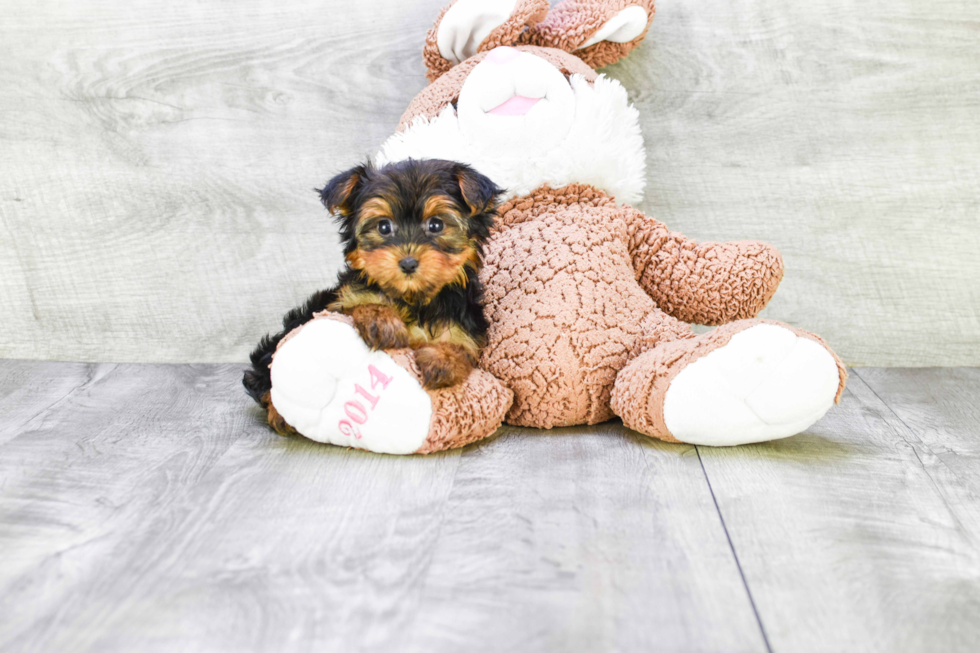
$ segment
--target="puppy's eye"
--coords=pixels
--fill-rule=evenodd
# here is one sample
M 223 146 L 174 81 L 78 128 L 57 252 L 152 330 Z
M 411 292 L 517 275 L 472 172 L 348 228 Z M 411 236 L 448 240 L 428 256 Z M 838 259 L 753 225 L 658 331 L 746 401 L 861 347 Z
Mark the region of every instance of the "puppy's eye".
M 430 234 L 437 234 L 442 232 L 444 228 L 444 222 L 438 218 L 430 218 L 427 222 L 427 229 Z
M 383 220 L 378 223 L 377 228 L 378 232 L 383 236 L 386 236 L 391 234 L 393 230 L 392 224 L 390 220 Z

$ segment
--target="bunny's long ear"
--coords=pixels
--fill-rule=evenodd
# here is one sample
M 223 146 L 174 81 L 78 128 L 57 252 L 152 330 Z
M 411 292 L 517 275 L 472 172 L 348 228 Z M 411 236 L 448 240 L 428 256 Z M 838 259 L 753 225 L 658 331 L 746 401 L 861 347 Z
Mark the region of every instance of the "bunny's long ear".
M 630 51 L 641 43 L 647 32 L 654 16 L 654 0 L 563 0 L 548 13 L 547 17 L 524 34 L 522 40 L 526 44 L 557 48 L 574 54 L 594 69 L 614 63 L 627 55 Z
M 428 71 L 430 83 L 457 64 L 476 54 L 504 45 L 513 45 L 519 42 L 527 27 L 535 25 L 547 16 L 550 6 L 548 0 L 455 0 L 441 12 L 427 35 L 423 55 Z

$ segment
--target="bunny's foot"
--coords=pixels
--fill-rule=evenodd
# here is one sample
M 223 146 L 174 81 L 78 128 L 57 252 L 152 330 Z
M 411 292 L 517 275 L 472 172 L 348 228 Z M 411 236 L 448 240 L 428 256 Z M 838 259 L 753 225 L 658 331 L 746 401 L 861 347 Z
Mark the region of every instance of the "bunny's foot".
M 413 351 L 407 350 L 372 351 L 362 341 L 348 317 L 324 312 L 283 338 L 271 364 L 272 387 L 270 396 L 273 409 L 286 424 L 300 434 L 315 441 L 391 454 L 426 453 L 463 446 L 488 436 L 498 428 L 512 401 L 512 393 L 490 374 L 476 369 L 461 383 L 445 389 L 430 391 L 423 388 Z
M 618 375 L 612 397 L 612 408 L 628 427 L 647 435 L 668 441 L 715 446 L 726 446 L 784 438 L 803 431 L 819 420 L 840 397 L 847 375 L 839 359 L 819 337 L 783 324 L 761 320 L 742 320 L 694 338 L 668 342 L 642 354 L 629 363 Z

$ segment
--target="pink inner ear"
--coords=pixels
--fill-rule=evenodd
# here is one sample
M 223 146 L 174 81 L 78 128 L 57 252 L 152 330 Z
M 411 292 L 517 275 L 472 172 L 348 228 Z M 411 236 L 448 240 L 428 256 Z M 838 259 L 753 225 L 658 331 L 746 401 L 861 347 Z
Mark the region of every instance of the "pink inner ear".
M 487 112 L 499 116 L 522 116 L 527 114 L 533 106 L 535 106 L 542 98 L 532 98 L 521 96 L 515 96 Z

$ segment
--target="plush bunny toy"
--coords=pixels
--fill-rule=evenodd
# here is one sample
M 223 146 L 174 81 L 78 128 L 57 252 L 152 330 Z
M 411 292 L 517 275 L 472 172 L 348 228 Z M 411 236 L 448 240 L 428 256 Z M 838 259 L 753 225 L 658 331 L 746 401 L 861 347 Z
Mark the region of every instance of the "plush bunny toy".
M 542 428 L 599 423 L 618 415 L 630 429 L 667 441 L 711 445 L 733 445 L 787 437 L 810 427 L 839 399 L 847 376 L 842 363 L 819 337 L 779 322 L 751 319 L 768 303 L 783 275 L 781 255 L 761 242 L 696 243 L 630 206 L 642 197 L 646 159 L 636 111 L 620 83 L 593 70 L 621 59 L 643 40 L 653 16 L 653 0 L 565 0 L 551 9 L 547 0 L 458 0 L 441 13 L 423 49 L 431 84 L 415 98 L 377 157 L 379 164 L 411 158 L 437 158 L 466 162 L 507 190 L 481 276 L 487 290 L 485 312 L 491 326 L 480 366 L 463 385 L 429 393 L 420 386 L 410 352 L 368 352 L 345 320 L 326 314 L 285 339 L 272 363 L 272 401 L 283 418 L 305 436 L 325 442 L 393 453 L 427 452 L 462 445 L 490 435 L 501 423 Z M 721 326 L 697 336 L 687 323 Z

